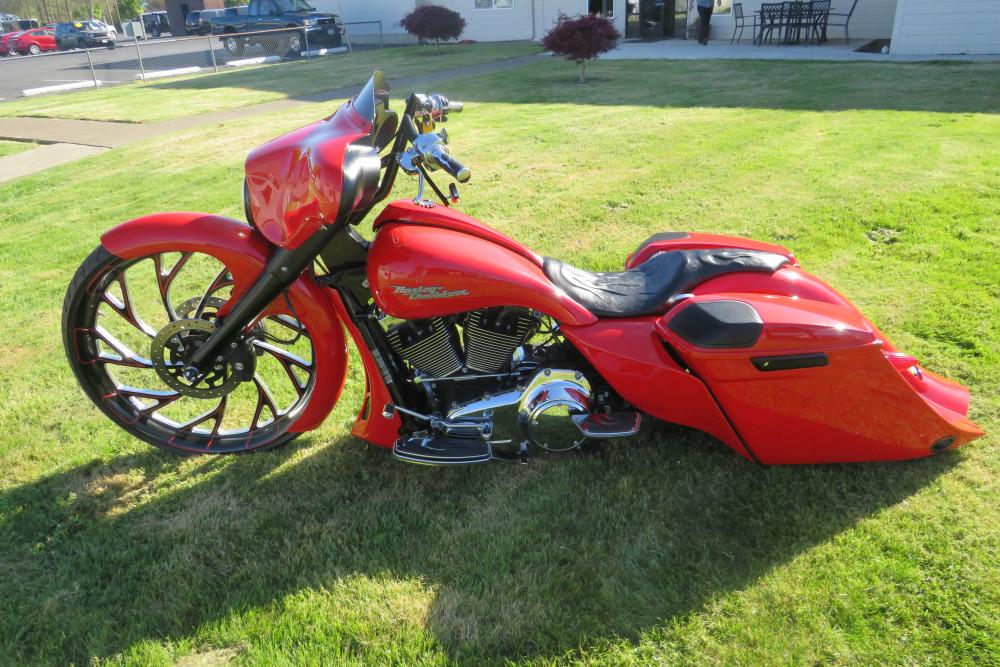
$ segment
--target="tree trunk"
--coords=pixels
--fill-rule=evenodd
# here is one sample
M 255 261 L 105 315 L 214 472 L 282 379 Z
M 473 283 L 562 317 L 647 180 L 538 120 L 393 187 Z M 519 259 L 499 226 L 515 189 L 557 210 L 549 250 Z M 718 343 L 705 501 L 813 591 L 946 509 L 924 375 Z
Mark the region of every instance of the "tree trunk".
M 585 71 L 586 65 L 586 61 L 581 61 L 580 64 L 579 83 L 585 83 L 586 81 Z
M 440 40 L 439 39 L 435 39 L 435 51 L 438 56 L 440 54 L 439 45 Z

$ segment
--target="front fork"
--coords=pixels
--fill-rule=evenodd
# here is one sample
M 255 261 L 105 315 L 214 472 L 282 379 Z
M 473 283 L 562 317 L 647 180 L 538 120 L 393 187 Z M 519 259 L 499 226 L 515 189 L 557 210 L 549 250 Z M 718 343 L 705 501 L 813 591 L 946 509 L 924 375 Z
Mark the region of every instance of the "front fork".
M 183 373 L 186 380 L 193 382 L 199 379 L 207 369 L 227 358 L 230 352 L 239 348 L 240 339 L 245 331 L 284 290 L 288 288 L 315 259 L 321 250 L 340 229 L 339 224 L 322 227 L 301 245 L 294 249 L 278 248 L 272 253 L 264 270 L 245 293 L 238 300 L 204 344 L 193 354 Z

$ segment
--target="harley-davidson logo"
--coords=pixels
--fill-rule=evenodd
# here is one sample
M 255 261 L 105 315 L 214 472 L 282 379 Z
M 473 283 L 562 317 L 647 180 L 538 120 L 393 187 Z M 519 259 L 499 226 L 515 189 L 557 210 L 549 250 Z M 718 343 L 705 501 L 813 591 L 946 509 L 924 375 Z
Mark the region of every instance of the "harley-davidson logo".
M 394 285 L 393 288 L 396 294 L 404 295 L 410 300 L 422 300 L 448 298 L 468 295 L 470 293 L 466 290 L 456 290 L 448 291 L 439 286 L 421 286 L 411 287 Z

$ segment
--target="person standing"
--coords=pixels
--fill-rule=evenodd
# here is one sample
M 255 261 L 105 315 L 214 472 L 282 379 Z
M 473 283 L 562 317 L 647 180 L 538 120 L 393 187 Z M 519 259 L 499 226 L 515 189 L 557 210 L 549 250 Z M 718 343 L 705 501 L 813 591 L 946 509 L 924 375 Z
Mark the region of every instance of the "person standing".
M 716 0 L 697 0 L 697 8 L 699 16 L 698 42 L 703 45 L 707 45 L 709 36 L 710 22 L 713 11 L 713 5 Z

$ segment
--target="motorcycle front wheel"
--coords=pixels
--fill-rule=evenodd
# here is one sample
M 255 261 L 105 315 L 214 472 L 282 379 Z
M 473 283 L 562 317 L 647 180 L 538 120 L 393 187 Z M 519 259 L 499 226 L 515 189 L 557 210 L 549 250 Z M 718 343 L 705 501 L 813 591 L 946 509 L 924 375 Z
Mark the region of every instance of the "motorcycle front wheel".
M 120 427 L 156 447 L 179 454 L 232 453 L 264 450 L 284 444 L 298 435 L 289 429 L 308 402 L 314 385 L 315 358 L 312 339 L 289 306 L 290 312 L 265 318 L 255 325 L 248 339 L 193 383 L 186 381 L 181 373 L 186 357 L 204 342 L 214 329 L 216 317 L 231 295 L 233 284 L 229 270 L 213 256 L 190 252 L 164 252 L 125 261 L 99 246 L 80 266 L 66 293 L 62 321 L 64 345 L 76 378 L 91 401 Z

